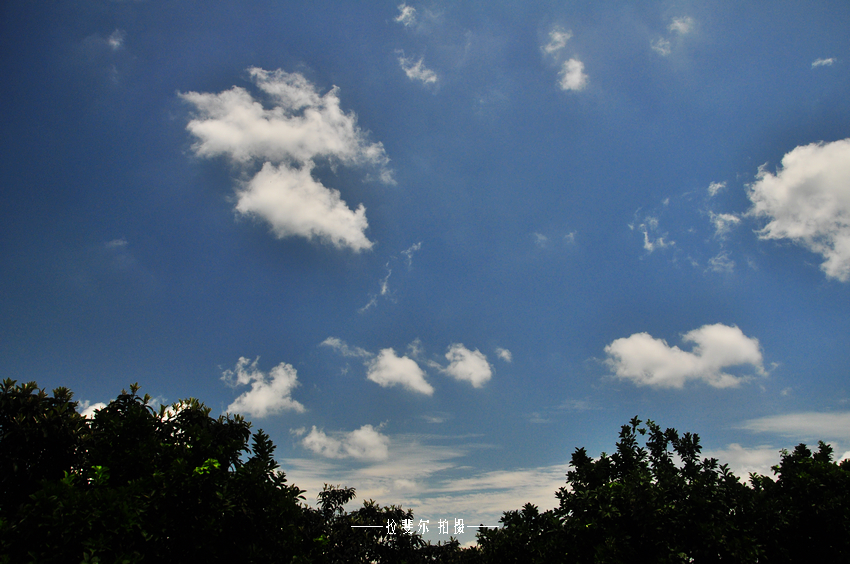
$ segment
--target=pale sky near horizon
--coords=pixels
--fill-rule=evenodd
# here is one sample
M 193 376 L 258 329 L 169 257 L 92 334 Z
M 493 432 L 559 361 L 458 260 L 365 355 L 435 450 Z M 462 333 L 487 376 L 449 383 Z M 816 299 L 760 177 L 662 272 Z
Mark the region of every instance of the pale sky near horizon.
M 40 3 L 12 0 L 0 6 L 0 114 L 2 125 L 0 160 L 0 354 L 8 377 L 46 387 L 69 386 L 86 408 L 108 401 L 135 381 L 162 404 L 197 396 L 217 413 L 238 412 L 271 435 L 283 470 L 312 503 L 323 482 L 356 487 L 358 498 L 413 508 L 416 518 L 490 524 L 527 502 L 552 508 L 575 447 L 612 453 L 620 426 L 636 415 L 701 436 L 705 453 L 730 464 L 736 474 L 769 473 L 781 449 L 825 439 L 841 458 L 850 448 L 850 97 L 850 5 L 846 2 L 488 2 L 215 2 L 100 1 Z

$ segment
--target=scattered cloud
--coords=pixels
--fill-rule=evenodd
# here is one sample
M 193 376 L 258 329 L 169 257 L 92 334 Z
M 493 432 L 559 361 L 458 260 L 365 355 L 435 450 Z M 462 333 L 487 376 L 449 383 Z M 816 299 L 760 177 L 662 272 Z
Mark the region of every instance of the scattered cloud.
M 547 244 L 549 239 L 546 235 L 536 232 L 531 234 L 533 235 L 535 242 L 535 244 L 541 248 L 544 248 Z
M 724 238 L 726 234 L 730 231 L 733 226 L 737 226 L 740 222 L 740 218 L 733 214 L 728 214 L 724 213 L 716 214 L 714 212 L 710 212 L 710 218 L 715 230 L 715 237 L 720 238 Z
M 117 50 L 123 47 L 124 42 L 126 38 L 126 34 L 123 30 L 117 29 L 107 38 L 106 42 L 112 50 Z
M 509 350 L 504 348 L 498 347 L 496 349 L 496 353 L 499 358 L 508 363 L 512 363 L 512 354 Z
M 729 256 L 728 251 L 722 251 L 708 260 L 708 270 L 715 272 L 734 272 L 735 263 Z
M 659 223 L 658 218 L 651 216 L 646 216 L 643 222 L 638 225 L 638 229 L 643 235 L 644 242 L 643 245 L 644 249 L 650 253 L 657 249 L 663 249 L 675 245 L 675 241 L 664 240 L 668 235 L 665 233 L 659 235 Z M 634 225 L 630 223 L 629 227 L 634 230 Z
M 492 373 L 492 369 L 485 356 L 477 350 L 471 351 L 458 342 L 450 346 L 445 356 L 450 363 L 443 371 L 458 380 L 467 381 L 471 383 L 473 387 L 478 388 L 482 387 L 485 383 L 491 379 Z
M 562 90 L 567 91 L 571 90 L 576 91 L 580 91 L 585 89 L 588 83 L 588 76 L 584 71 L 584 64 L 578 59 L 572 58 L 563 63 L 559 76 L 560 77 L 559 84 Z
M 398 357 L 392 347 L 380 351 L 376 358 L 368 362 L 368 371 L 367 378 L 383 387 L 388 387 L 399 385 L 411 391 L 430 396 L 433 395 L 434 389 L 425 379 L 425 373 L 414 360 L 406 356 Z
M 787 239 L 825 257 L 821 267 L 827 277 L 846 282 L 850 277 L 850 138 L 829 143 L 815 143 L 797 147 L 783 156 L 782 161 L 775 174 L 770 173 L 764 165 L 759 168 L 756 181 L 749 186 L 748 195 L 753 205 L 747 215 L 759 218 L 766 218 L 769 222 L 758 232 L 761 239 Z
M 342 111 L 337 87 L 323 95 L 301 74 L 250 68 L 247 73 L 273 106 L 268 110 L 246 90 L 236 86 L 218 94 L 190 92 L 179 95 L 195 107 L 196 114 L 187 125 L 187 130 L 198 139 L 192 148 L 198 157 L 211 158 L 224 155 L 247 170 L 257 162 L 263 162 L 261 169 L 238 189 L 236 209 L 240 214 L 259 217 L 269 223 L 277 238 L 296 236 L 322 240 L 340 248 L 346 247 L 358 251 L 371 248 L 373 243 L 364 235 L 368 226 L 363 205 L 352 211 L 342 199 L 339 191 L 327 187 L 313 177 L 316 160 L 324 160 L 336 164 L 378 167 L 383 182 L 394 183 L 387 165 L 389 160 L 381 143 L 371 143 L 357 125 L 355 114 Z
M 374 357 L 374 354 L 359 347 L 352 347 L 347 344 L 338 338 L 334 337 L 329 337 L 319 345 L 331 347 L 338 353 L 345 357 L 366 358 L 370 358 Z
M 633 381 L 636 385 L 646 385 L 658 388 L 682 388 L 688 380 L 701 380 L 716 388 L 738 387 L 746 378 L 723 372 L 730 367 L 750 365 L 758 374 L 765 375 L 761 350 L 757 339 L 748 337 L 736 326 L 715 324 L 702 326 L 683 335 L 682 342 L 693 343 L 693 351 L 685 351 L 676 346 L 669 346 L 665 340 L 655 338 L 644 332 L 617 339 L 604 348 L 608 358 L 604 361 L 619 378 Z
M 747 420 L 739 428 L 755 432 L 770 433 L 798 440 L 806 440 L 810 441 L 819 440 L 836 440 L 847 441 L 850 437 L 850 412 L 802 412 L 771 416 Z
M 549 32 L 549 42 L 545 45 L 542 48 L 545 54 L 552 55 L 565 47 L 567 42 L 572 36 L 572 32 L 569 30 L 565 30 L 557 25 Z
M 416 16 L 417 12 L 415 8 L 403 3 L 398 6 L 399 11 L 399 15 L 393 21 L 400 23 L 406 27 L 410 27 L 416 23 Z
M 413 254 L 421 249 L 421 242 L 412 245 L 407 249 L 400 253 L 405 256 L 406 261 L 408 269 L 412 269 L 412 260 Z
M 707 190 L 710 197 L 713 197 L 718 193 L 726 188 L 727 184 L 724 180 L 724 182 L 711 182 Z
M 282 362 L 267 374 L 261 371 L 257 365 L 259 357 L 252 362 L 244 357 L 240 357 L 234 369 L 224 371 L 221 379 L 231 387 L 250 385 L 251 389 L 241 395 L 226 408 L 228 412 L 248 414 L 254 417 L 261 418 L 279 413 L 285 410 L 291 410 L 301 413 L 306 411 L 303 405 L 291 398 L 291 393 L 298 385 L 296 369 L 288 364 Z
M 838 60 L 834 58 L 819 58 L 812 62 L 811 66 L 814 68 L 824 66 L 831 66 Z
M 304 437 L 301 442 L 304 447 L 324 457 L 335 459 L 352 458 L 360 460 L 370 460 L 375 461 L 386 460 L 388 456 L 389 437 L 381 433 L 371 425 L 367 424 L 351 432 L 335 433 L 332 437 L 313 426 L 309 434 Z
M 691 32 L 694 26 L 694 22 L 693 18 L 685 16 L 687 17 L 673 18 L 667 29 L 678 35 L 685 35 Z
M 658 53 L 663 56 L 667 56 L 672 52 L 670 40 L 659 37 L 652 41 L 650 45 L 652 49 Z
M 432 70 L 424 66 L 424 58 L 421 57 L 415 61 L 402 55 L 398 59 L 400 66 L 409 79 L 420 81 L 425 84 L 435 84 L 438 80 L 437 74 Z

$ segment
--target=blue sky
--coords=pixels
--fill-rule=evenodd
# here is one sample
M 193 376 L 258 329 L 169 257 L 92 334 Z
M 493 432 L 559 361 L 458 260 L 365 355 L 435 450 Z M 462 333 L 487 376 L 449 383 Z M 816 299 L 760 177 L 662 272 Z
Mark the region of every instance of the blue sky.
M 217 412 L 239 412 L 272 435 L 283 470 L 313 500 L 324 481 L 356 487 L 359 498 L 410 506 L 417 518 L 496 523 L 502 512 L 530 502 L 552 508 L 574 448 L 611 452 L 619 426 L 635 415 L 702 436 L 705 450 L 738 472 L 768 472 L 782 448 L 823 439 L 840 455 L 850 450 L 850 346 L 850 72 L 850 6 L 845 2 L 718 3 L 478 2 L 253 2 L 10 2 L 0 7 L 0 86 L 2 219 L 0 223 L 0 348 L 6 377 L 69 388 L 91 409 L 136 381 L 160 403 L 196 396 Z

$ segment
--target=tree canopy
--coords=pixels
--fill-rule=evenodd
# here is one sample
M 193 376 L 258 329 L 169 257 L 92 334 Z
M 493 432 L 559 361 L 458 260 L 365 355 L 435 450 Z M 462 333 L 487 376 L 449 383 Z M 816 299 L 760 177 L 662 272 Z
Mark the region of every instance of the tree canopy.
M 783 451 L 773 477 L 752 475 L 746 484 L 714 459 L 701 457 L 700 437 L 634 418 L 622 427 L 613 454 L 592 458 L 583 447 L 574 450 L 565 486 L 556 491 L 557 507 L 542 511 L 532 504 L 504 513 L 501 528 L 479 530 L 477 547 L 461 548 L 457 540 L 431 545 L 416 531 L 394 533 L 386 524 L 413 520 L 412 510 L 367 500 L 354 511 L 344 509 L 356 496 L 355 488 L 325 485 L 314 509 L 305 503 L 303 491 L 289 483 L 274 458 L 275 446 L 262 430 L 251 432 L 251 424 L 238 415 L 210 416 L 210 409 L 193 398 L 155 409 L 135 384 L 89 418 L 82 417 L 68 388 L 56 388 L 50 396 L 34 384 L 6 379 L 0 386 L 0 563 L 193 561 L 197 560 L 282 563 L 559 562 L 571 563 L 798 562 L 819 558 L 850 562 L 850 462 L 834 463 L 832 448 L 821 441 L 815 453 L 801 443 L 791 452 Z

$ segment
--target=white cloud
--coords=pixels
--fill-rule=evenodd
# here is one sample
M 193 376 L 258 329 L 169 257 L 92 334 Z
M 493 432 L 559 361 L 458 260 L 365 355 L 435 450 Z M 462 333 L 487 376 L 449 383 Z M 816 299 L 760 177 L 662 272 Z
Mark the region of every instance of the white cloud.
M 723 238 L 730 230 L 734 226 L 738 225 L 740 222 L 740 218 L 733 214 L 727 214 L 723 213 L 717 214 L 710 212 L 710 217 L 715 229 L 715 237 Z
M 774 475 L 770 468 L 780 462 L 780 453 L 778 448 L 767 446 L 762 446 L 751 448 L 743 447 L 739 444 L 733 442 L 724 449 L 707 450 L 702 452 L 702 456 L 706 458 L 716 458 L 720 464 L 727 464 L 734 475 L 746 482 L 750 473 L 770 476 Z
M 416 9 L 403 3 L 398 6 L 399 14 L 394 21 L 400 23 L 406 27 L 412 26 L 416 21 Z
M 588 77 L 585 73 L 583 64 L 579 59 L 572 58 L 563 63 L 562 69 L 559 73 L 560 78 L 559 85 L 561 89 L 566 91 L 571 90 L 580 91 L 586 88 L 588 81 Z
M 551 55 L 564 48 L 567 42 L 572 36 L 572 32 L 569 30 L 565 30 L 560 27 L 554 27 L 549 34 L 549 42 L 543 47 L 543 51 L 548 55 Z
M 713 197 L 722 190 L 726 188 L 727 185 L 725 181 L 723 182 L 711 182 L 708 188 L 709 197 Z
M 775 175 L 767 171 L 765 166 L 760 167 L 756 182 L 749 186 L 748 195 L 753 204 L 747 215 L 770 220 L 759 233 L 761 239 L 788 239 L 824 257 L 821 268 L 828 277 L 844 281 L 850 280 L 850 138 L 829 143 L 815 143 L 797 147 L 785 155 Z
M 417 61 L 403 56 L 399 56 L 398 60 L 402 69 L 410 80 L 418 80 L 425 84 L 435 84 L 438 80 L 437 74 L 433 71 L 424 66 L 424 58 L 421 58 Z
M 85 418 L 94 418 L 94 412 L 101 409 L 107 407 L 107 403 L 99 402 L 93 404 L 86 400 L 81 402 L 77 407 L 77 411 Z
M 458 342 L 450 346 L 448 351 L 445 356 L 450 363 L 443 371 L 456 379 L 470 382 L 474 388 L 481 388 L 492 377 L 492 370 L 490 365 L 487 361 L 486 356 L 477 350 L 471 351 Z
M 240 357 L 234 370 L 225 370 L 221 379 L 233 388 L 242 385 L 250 385 L 251 389 L 243 393 L 232 403 L 227 408 L 228 412 L 248 414 L 260 418 L 279 413 L 285 410 L 291 410 L 301 413 L 305 411 L 304 406 L 291 398 L 291 393 L 298 385 L 296 370 L 289 364 L 281 363 L 266 374 L 259 370 L 257 366 L 259 357 L 252 362 L 244 357 Z
M 643 233 L 644 239 L 644 249 L 650 253 L 657 249 L 663 249 L 675 245 L 675 241 L 669 241 L 665 240 L 666 234 L 659 236 L 655 235 L 659 227 L 659 222 L 657 218 L 651 216 L 647 216 L 644 221 L 639 226 L 639 230 Z
M 243 214 L 257 216 L 268 222 L 278 237 L 300 236 L 325 240 L 339 247 L 349 247 L 356 251 L 371 248 L 372 244 L 364 235 L 368 225 L 362 204 L 353 212 L 341 198 L 339 192 L 328 188 L 313 178 L 312 172 L 318 159 L 349 165 L 370 165 L 379 168 L 382 181 L 392 183 L 392 174 L 386 167 L 389 161 L 381 143 L 370 143 L 357 124 L 355 114 L 342 112 L 337 87 L 320 96 L 314 85 L 300 74 L 252 68 L 248 70 L 252 80 L 273 105 L 268 110 L 246 90 L 237 86 L 217 94 L 189 92 L 180 96 L 195 107 L 197 114 L 187 125 L 188 131 L 198 139 L 192 148 L 199 157 L 227 156 L 235 163 L 247 167 L 258 161 L 264 163 L 259 173 L 239 190 L 236 210 Z
M 680 18 L 674 18 L 668 28 L 672 32 L 681 35 L 685 35 L 691 32 L 693 28 L 694 24 L 693 18 L 689 17 L 682 17 Z
M 372 358 L 374 354 L 359 347 L 351 347 L 340 339 L 335 337 L 329 337 L 319 345 L 331 347 L 344 357 Z
M 511 363 L 512 361 L 512 352 L 507 349 L 499 347 L 500 348 L 496 348 L 496 353 L 498 357 L 506 362 Z
M 812 62 L 811 66 L 814 68 L 822 66 L 831 66 L 836 62 L 836 58 L 819 58 Z
M 107 43 L 111 49 L 116 50 L 120 49 L 123 45 L 126 37 L 126 33 L 123 30 L 117 29 L 106 39 Z
M 647 385 L 659 388 L 682 388 L 688 380 L 701 380 L 716 388 L 736 387 L 746 379 L 724 372 L 729 367 L 749 365 L 759 374 L 764 374 L 762 353 L 757 339 L 748 337 L 736 326 L 716 324 L 704 326 L 686 333 L 682 338 L 683 342 L 695 344 L 691 353 L 676 346 L 669 346 L 665 340 L 654 338 L 646 332 L 634 334 L 626 338 L 617 339 L 605 347 L 605 352 L 608 357 L 605 362 L 619 378 L 630 380 L 638 385 Z
M 400 253 L 404 255 L 406 260 L 408 269 L 412 268 L 412 260 L 413 254 L 421 249 L 421 242 L 418 242 Z
M 380 351 L 376 358 L 367 363 L 368 369 L 367 378 L 383 387 L 401 385 L 409 390 L 431 396 L 435 390 L 425 379 L 425 374 L 415 361 L 406 356 L 398 357 L 391 347 Z
M 547 236 L 537 232 L 531 233 L 534 238 L 537 245 L 542 248 L 545 247 L 549 240 Z
M 813 441 L 818 440 L 836 440 L 847 441 L 850 437 L 850 412 L 802 412 L 751 419 L 745 422 L 738 427 L 750 431 L 771 433 L 799 440 Z
M 330 436 L 313 426 L 311 431 L 302 441 L 303 446 L 312 451 L 327 458 L 339 459 L 344 458 L 354 458 L 360 460 L 386 460 L 388 456 L 389 437 L 381 433 L 372 426 L 367 424 L 356 430 L 346 433 L 338 433 L 334 436 Z
M 658 38 L 651 42 L 651 48 L 658 53 L 663 56 L 668 56 L 671 52 L 671 45 L 670 41 L 664 38 Z
M 708 269 L 715 272 L 733 272 L 735 265 L 735 261 L 731 260 L 727 251 L 722 251 L 708 260 Z

